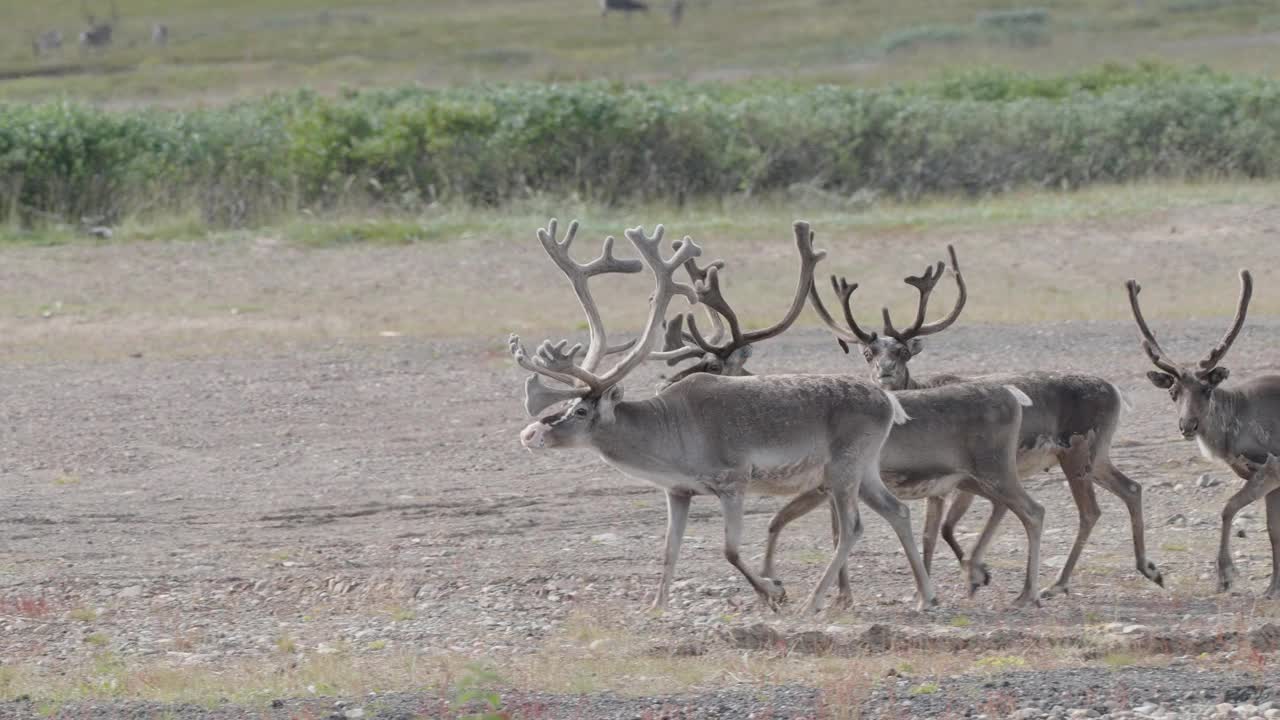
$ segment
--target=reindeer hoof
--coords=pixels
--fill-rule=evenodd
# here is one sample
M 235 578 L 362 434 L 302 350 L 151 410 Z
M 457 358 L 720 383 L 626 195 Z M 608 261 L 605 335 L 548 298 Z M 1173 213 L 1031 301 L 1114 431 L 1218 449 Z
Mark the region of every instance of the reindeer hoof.
M 927 599 L 917 593 L 916 600 L 916 605 L 915 605 L 917 612 L 926 612 L 941 606 L 936 596 L 929 596 Z
M 1235 583 L 1237 573 L 1233 564 L 1220 564 L 1218 573 L 1217 592 L 1224 593 L 1231 591 Z
M 838 594 L 836 599 L 832 606 L 834 609 L 845 610 L 851 609 L 853 606 L 853 600 L 852 593 L 848 591 L 843 591 Z
M 1018 608 L 1026 608 L 1028 607 L 1037 608 L 1041 607 L 1040 597 L 1032 593 L 1024 593 L 1014 600 L 1011 607 Z
M 1164 588 L 1164 579 L 1162 574 L 1154 563 L 1147 561 L 1144 567 L 1140 565 L 1138 569 L 1141 574 L 1159 586 Z
M 1280 580 L 1274 579 L 1263 597 L 1269 600 L 1280 600 Z
M 765 591 L 758 593 L 760 601 L 769 609 L 774 612 L 778 612 L 783 604 L 786 602 L 786 592 L 781 581 L 774 578 L 763 578 L 767 583 Z
M 1056 584 L 1043 590 L 1040 594 L 1040 599 L 1048 599 L 1060 595 L 1069 595 L 1069 586 L 1062 584 Z
M 984 563 L 981 563 L 976 566 L 971 566 L 969 570 L 970 586 L 969 596 L 973 597 L 977 590 L 982 587 L 990 585 L 992 577 L 988 566 Z

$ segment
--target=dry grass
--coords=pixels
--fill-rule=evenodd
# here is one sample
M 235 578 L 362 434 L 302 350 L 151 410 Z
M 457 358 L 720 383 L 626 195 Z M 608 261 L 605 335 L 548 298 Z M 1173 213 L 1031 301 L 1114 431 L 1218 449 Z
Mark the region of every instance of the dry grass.
M 47 246 L 11 245 L 4 249 L 9 278 L 0 287 L 0 357 L 22 360 L 146 356 L 195 357 L 244 346 L 271 347 L 314 341 L 395 342 L 395 337 L 493 337 L 491 351 L 475 360 L 498 367 L 506 361 L 501 341 L 508 332 L 561 334 L 582 329 L 572 297 L 532 236 L 550 214 L 583 219 L 579 254 L 591 253 L 601 237 L 637 224 L 666 223 L 670 236 L 692 235 L 710 258 L 726 258 L 725 291 L 748 327 L 776 319 L 793 293 L 791 220 L 810 219 L 828 256 L 818 273 L 841 273 L 860 283 L 854 309 L 872 316 L 882 303 L 901 314 L 913 310 L 914 296 L 900 279 L 943 257 L 946 243 L 956 244 L 971 292 L 964 319 L 970 323 L 1020 323 L 1066 320 L 1125 320 L 1122 282 L 1132 276 L 1145 281 L 1151 321 L 1229 315 L 1236 296 L 1236 268 L 1254 265 L 1280 225 L 1274 183 L 1188 184 L 1159 183 L 1083 190 L 1075 193 L 1023 192 L 973 202 L 937 200 L 916 204 L 877 204 L 861 210 L 843 207 L 834 199 L 770 200 L 713 207 L 607 209 L 566 205 L 516 208 L 497 212 L 445 209 L 417 219 L 386 218 L 394 228 L 414 224 L 430 241 L 319 243 L 291 224 L 250 233 L 197 236 L 164 243 L 138 242 L 125 231 L 109 244 Z M 609 326 L 625 333 L 641 320 L 640 300 L 650 291 L 644 275 L 619 280 L 597 295 Z M 1258 293 L 1251 317 L 1280 312 L 1280 293 Z M 937 303 L 947 303 L 954 290 L 948 282 Z M 374 217 L 337 224 L 384 222 Z M 817 326 L 806 312 L 799 326 Z M 324 224 L 328 217 L 298 222 Z
M 987 676 L 1020 669 L 1051 669 L 1089 664 L 1078 651 L 1031 649 L 1018 653 L 961 653 L 915 649 L 850 658 L 714 648 L 701 655 L 684 658 L 656 648 L 654 640 L 629 630 L 616 608 L 582 607 L 533 656 L 491 657 L 482 661 L 451 654 L 437 655 L 370 647 L 361 652 L 343 648 L 324 654 L 300 647 L 288 637 L 279 638 L 279 655 L 228 663 L 185 665 L 182 661 L 120 657 L 96 642 L 81 661 L 68 663 L 53 671 L 17 665 L 0 668 L 0 700 L 26 696 L 51 707 L 88 700 L 125 699 L 208 705 L 228 702 L 255 705 L 286 697 L 353 696 L 401 691 L 434 693 L 445 702 L 462 687 L 480 681 L 504 692 L 529 691 L 578 694 L 608 691 L 629 697 L 701 692 L 717 688 L 804 685 L 819 688 L 830 712 L 853 712 L 878 684 L 909 680 L 911 696 L 939 692 L 951 678 L 967 675 Z M 1092 663 L 1116 666 L 1153 662 L 1153 658 L 1113 655 Z
M 856 6 L 829 0 L 744 0 L 730 4 L 692 0 L 679 29 L 671 29 L 661 0 L 647 17 L 600 19 L 595 2 L 564 0 L 512 3 L 505 0 L 381 0 L 354 5 L 326 0 L 227 0 L 213 8 L 196 0 L 116 0 L 120 13 L 115 46 L 101 53 L 80 53 L 73 42 L 84 22 L 80 3 L 13 4 L 0 38 L 0 70 L 19 77 L 4 82 L 0 95 L 13 100 L 70 96 L 109 102 L 207 103 L 303 85 L 330 92 L 341 87 L 414 83 L 437 84 L 520 79 L 537 80 L 595 78 L 646 80 L 657 78 L 734 79 L 760 75 L 880 84 L 929 75 L 940 66 L 960 68 L 992 63 L 1052 72 L 1100 61 L 1154 57 L 1189 64 L 1210 62 L 1225 69 L 1276 73 L 1274 53 L 1259 52 L 1280 21 L 1275 3 L 1208 3 L 1196 12 L 1172 12 L 1168 2 L 1118 3 L 1099 0 L 1053 5 L 1048 44 L 1029 49 L 984 41 L 885 54 L 886 43 L 895 36 L 932 27 L 973 28 L 976 13 L 993 8 L 986 0 L 957 0 L 948 3 L 865 1 Z M 29 45 L 37 32 L 58 27 L 70 43 L 59 55 L 36 59 Z M 159 20 L 171 26 L 171 43 L 164 49 L 149 46 L 150 26 Z M 108 2 L 93 0 L 86 5 L 100 17 L 108 14 Z

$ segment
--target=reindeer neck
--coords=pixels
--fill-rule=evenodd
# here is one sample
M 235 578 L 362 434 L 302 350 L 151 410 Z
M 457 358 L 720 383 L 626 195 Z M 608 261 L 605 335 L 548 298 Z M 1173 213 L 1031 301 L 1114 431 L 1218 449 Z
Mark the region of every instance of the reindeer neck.
M 623 402 L 616 405 L 614 423 L 598 428 L 592 435 L 592 446 L 608 463 L 625 468 L 650 468 L 661 472 L 665 469 L 673 469 L 680 465 L 685 456 L 684 447 L 687 437 L 678 428 L 690 425 L 677 404 L 658 396 L 646 400 Z
M 1236 454 L 1237 436 L 1241 427 L 1241 414 L 1246 411 L 1246 402 L 1242 393 L 1232 389 L 1218 387 L 1213 389 L 1208 412 L 1197 432 L 1197 439 L 1211 454 L 1224 459 L 1232 458 Z

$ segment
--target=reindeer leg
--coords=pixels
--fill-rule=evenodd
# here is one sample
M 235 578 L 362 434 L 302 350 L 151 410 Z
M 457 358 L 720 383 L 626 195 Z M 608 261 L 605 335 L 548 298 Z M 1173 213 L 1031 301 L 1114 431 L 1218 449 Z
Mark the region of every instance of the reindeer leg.
M 975 577 L 974 567 L 980 565 L 987 546 L 994 535 L 995 529 L 1006 510 L 1014 513 L 1022 523 L 1026 532 L 1028 541 L 1027 566 L 1023 590 L 1013 603 L 1015 607 L 1030 605 L 1039 607 L 1038 576 L 1040 561 L 1040 545 L 1043 528 L 1044 508 L 1027 494 L 1013 468 L 1005 469 L 994 469 L 963 482 L 961 488 L 982 495 L 993 503 L 992 513 L 970 559 L 971 588 L 975 589 L 973 581 Z
M 760 599 L 769 609 L 777 611 L 785 599 L 785 591 L 779 581 L 758 576 L 750 570 L 740 556 L 739 550 L 742 532 L 744 495 L 742 490 L 723 493 L 719 497 L 724 518 L 724 554 L 729 563 L 739 570 L 752 586 Z
M 941 496 L 927 497 L 926 519 L 922 535 L 922 559 L 926 571 L 932 574 L 932 559 L 936 546 L 945 504 L 945 497 Z
M 847 564 L 847 559 L 853 543 L 854 535 L 855 517 L 850 509 L 850 489 L 846 478 L 836 477 L 830 465 L 827 470 L 827 481 L 832 500 L 832 508 L 836 515 L 839 533 L 834 556 L 801 612 L 806 615 L 815 614 L 822 609 L 823 598 L 838 574 Z M 857 484 L 856 475 L 853 482 Z
M 951 504 L 941 528 L 942 538 L 952 550 L 958 561 L 963 567 L 965 558 L 965 554 L 955 535 L 955 529 L 958 523 L 968 511 L 975 496 L 970 492 L 959 491 L 953 494 Z
M 651 609 L 656 610 L 664 609 L 667 605 L 670 587 L 673 579 L 677 559 L 685 530 L 692 497 L 689 495 L 672 492 L 667 492 L 668 518 L 663 563 L 662 577 Z
M 1041 597 L 1046 598 L 1069 593 L 1069 582 L 1075 566 L 1101 513 L 1093 487 L 1092 471 L 1089 459 L 1089 440 L 1080 434 L 1071 438 L 1070 447 L 1058 456 L 1059 463 L 1067 478 L 1068 485 L 1078 510 L 1078 529 L 1072 548 L 1054 585 L 1044 590 Z
M 992 504 L 992 510 L 976 543 L 969 556 L 968 560 L 961 563 L 966 570 L 969 578 L 969 596 L 973 597 L 980 588 L 991 583 L 991 573 L 983 560 L 987 549 L 1000 523 L 1007 512 L 1007 508 L 1002 504 L 988 497 Z M 973 493 L 967 493 L 972 497 Z
M 878 472 L 867 474 L 859 488 L 859 498 L 875 512 L 887 521 L 897 535 L 909 561 L 917 586 L 917 610 L 923 610 L 936 606 L 938 603 L 931 578 L 915 545 L 911 526 L 909 509 L 886 488 Z
M 768 527 L 765 553 L 761 573 L 765 578 L 775 578 L 775 560 L 776 546 L 780 533 L 784 527 L 794 520 L 810 512 L 821 504 L 827 496 L 826 492 L 820 489 L 815 489 L 794 497 L 773 516 Z
M 1267 522 L 1268 532 L 1272 553 L 1272 575 L 1270 584 L 1265 594 L 1266 599 L 1280 600 L 1280 488 L 1272 491 L 1266 496 Z
M 853 603 L 852 593 L 848 570 L 848 560 L 847 555 L 840 567 L 837 579 L 838 594 L 834 606 L 842 609 L 852 607 Z M 835 499 L 830 498 L 830 515 L 833 540 L 833 546 L 838 549 L 841 532 L 839 509 L 835 506 Z M 850 547 L 861 537 L 862 531 L 860 516 L 856 503 L 853 503 L 850 508 L 853 526 Z
M 1234 517 L 1240 510 L 1280 487 L 1280 463 L 1273 455 L 1269 455 L 1265 464 L 1257 468 L 1247 480 L 1245 486 L 1228 500 L 1221 514 L 1222 522 L 1219 551 L 1217 560 L 1218 568 L 1218 592 L 1228 592 L 1232 587 L 1236 576 L 1236 572 L 1230 550 L 1230 542 Z
M 1125 504 L 1130 517 L 1136 564 L 1139 573 L 1161 587 L 1165 586 L 1162 574 L 1154 563 L 1148 560 L 1146 552 L 1142 503 L 1142 485 L 1131 479 L 1114 466 L 1105 454 L 1099 454 L 1094 463 L 1094 482 L 1103 487 L 1122 500 Z

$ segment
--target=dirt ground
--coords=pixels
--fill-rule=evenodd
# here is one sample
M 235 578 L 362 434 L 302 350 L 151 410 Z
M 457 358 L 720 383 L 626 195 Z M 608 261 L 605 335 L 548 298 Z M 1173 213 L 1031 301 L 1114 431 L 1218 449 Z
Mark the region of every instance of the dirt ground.
M 198 276 L 210 296 L 254 282 L 286 295 L 296 278 L 313 279 L 318 313 L 361 318 L 324 337 L 280 331 L 271 343 L 273 317 L 252 319 L 264 327 L 193 349 L 178 341 L 129 353 L 127 342 L 151 327 L 209 327 L 193 304 L 51 316 L 12 310 L 0 384 L 0 700 L 0 714 L 286 716 L 448 716 L 461 667 L 474 660 L 494 669 L 490 683 L 531 717 L 840 717 L 844 705 L 877 715 L 956 712 L 1045 702 L 1047 677 L 1067 708 L 1171 700 L 1267 699 L 1277 680 L 1280 604 L 1257 599 L 1269 580 L 1270 553 L 1260 505 L 1245 511 L 1236 540 L 1241 592 L 1216 596 L 1212 577 L 1219 511 L 1239 482 L 1179 438 L 1167 395 L 1147 384 L 1133 326 L 1120 320 L 997 324 L 963 322 L 930 342 L 913 366 L 915 374 L 1031 369 L 1090 371 L 1114 380 L 1132 403 L 1112 451 L 1116 464 L 1144 486 L 1149 553 L 1167 579 L 1163 590 L 1136 574 L 1124 506 L 1100 491 L 1104 511 L 1067 595 L 1036 609 L 1009 609 L 1019 587 L 1026 540 L 1016 523 L 1006 522 L 990 554 L 995 580 L 970 600 L 954 559 L 943 553 L 934 567 L 943 607 L 926 615 L 911 611 L 911 574 L 886 524 L 868 512 L 867 533 L 854 551 L 855 607 L 813 620 L 756 609 L 748 586 L 721 557 L 718 509 L 707 500 L 695 502 L 670 611 L 658 617 L 643 610 L 657 580 L 665 510 L 661 493 L 581 452 L 530 454 L 519 446 L 521 377 L 494 337 L 367 336 L 379 325 L 378 302 L 342 291 L 341 277 L 370 278 L 387 258 L 373 251 L 281 250 L 289 259 L 232 262 L 224 248 L 192 252 L 124 244 L 90 248 L 8 249 L 8 280 L 44 298 L 83 291 L 87 275 L 107 293 L 155 297 Z M 824 334 L 808 326 L 761 347 L 751 365 L 757 371 L 864 372 Z M 804 597 L 831 555 L 826 516 L 815 512 L 784 534 L 780 570 L 792 597 Z M 1047 513 L 1042 584 L 1051 583 L 1074 538 L 1076 512 L 1056 471 L 1028 481 Z M 1258 311 L 1225 363 L 1238 378 L 1279 370 L 1280 318 Z M 1277 210 L 1246 208 L 1235 229 L 1247 239 L 1223 252 L 1255 259 L 1259 295 L 1278 295 L 1271 278 Z M 1162 316 L 1156 331 L 1178 357 L 1203 351 L 1225 328 L 1224 318 L 1177 321 Z M 769 516 L 782 501 L 755 497 L 747 507 L 748 556 L 758 561 Z M 1089 258 L 1065 253 L 1062 283 L 1094 273 Z M 633 397 L 647 393 L 661 370 L 648 366 L 627 383 Z M 975 506 L 961 539 L 972 543 L 986 510 Z M 27 302 L 11 289 L 4 302 L 14 309 Z M 413 307 L 398 312 L 454 312 L 456 308 Z M 1225 235 L 1223 210 L 1206 221 Z M 499 270 L 482 259 L 467 272 Z M 29 337 L 36 357 L 11 338 Z M 932 248 L 937 235 L 908 240 Z M 275 277 L 261 267 L 290 266 Z

